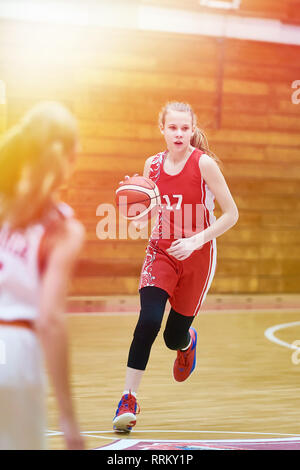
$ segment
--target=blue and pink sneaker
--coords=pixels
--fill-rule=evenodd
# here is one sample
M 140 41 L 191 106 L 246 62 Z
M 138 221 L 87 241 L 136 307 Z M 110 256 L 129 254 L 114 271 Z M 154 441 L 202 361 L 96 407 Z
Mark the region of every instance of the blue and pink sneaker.
M 136 423 L 136 415 L 141 411 L 134 395 L 133 396 L 129 390 L 129 393 L 123 395 L 118 405 L 115 416 L 113 420 L 113 429 L 118 432 L 131 432 L 132 428 Z
M 177 350 L 177 357 L 174 363 L 173 372 L 174 379 L 179 382 L 183 382 L 190 376 L 194 369 L 196 364 L 196 351 L 197 337 L 197 333 L 195 329 L 191 327 L 189 331 L 191 338 L 191 344 L 189 348 L 185 351 Z

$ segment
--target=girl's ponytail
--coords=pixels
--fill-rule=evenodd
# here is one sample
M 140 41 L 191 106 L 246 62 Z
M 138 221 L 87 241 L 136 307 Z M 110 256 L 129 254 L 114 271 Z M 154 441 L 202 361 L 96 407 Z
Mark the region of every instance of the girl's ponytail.
M 206 136 L 204 132 L 196 126 L 195 130 L 190 142 L 192 146 L 197 148 L 207 154 L 215 161 L 220 165 L 221 165 L 221 161 L 220 160 L 209 148 L 208 141 Z
M 202 150 L 205 148 L 206 149 L 208 149 L 208 142 L 206 136 L 196 125 L 194 133 L 191 139 L 191 145 Z

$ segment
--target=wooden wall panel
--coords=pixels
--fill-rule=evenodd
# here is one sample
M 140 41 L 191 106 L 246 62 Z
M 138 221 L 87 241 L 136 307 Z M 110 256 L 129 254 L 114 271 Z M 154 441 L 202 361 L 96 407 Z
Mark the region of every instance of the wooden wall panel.
M 250 14 L 257 17 L 261 17 L 274 18 L 283 20 L 287 18 L 288 8 L 290 2 L 285 0 L 278 2 L 271 0 L 242 0 L 240 9 L 241 13 L 248 16 Z
M 221 159 L 223 172 L 239 208 L 240 217 L 237 225 L 217 240 L 219 257 L 215 279 L 210 290 L 215 293 L 250 293 L 299 292 L 300 252 L 300 106 L 292 103 L 292 82 L 300 78 L 299 47 L 228 39 L 224 41 L 209 38 L 150 32 L 101 30 L 75 27 L 43 26 L 0 21 L 0 77 L 7 85 L 6 125 L 11 126 L 29 108 L 40 99 L 54 99 L 63 102 L 76 114 L 79 124 L 82 149 L 73 175 L 63 196 L 86 226 L 87 237 L 71 289 L 72 295 L 136 294 L 139 275 L 148 239 L 127 240 L 116 238 L 98 239 L 96 230 L 101 217 L 95 214 L 100 203 L 114 204 L 115 190 L 120 180 L 127 174 L 142 173 L 146 157 L 164 149 L 164 142 L 158 128 L 158 112 L 165 102 L 173 99 L 191 102 L 197 114 L 199 125 L 206 131 L 211 148 Z M 251 7 L 263 16 L 265 2 L 254 2 Z M 277 5 L 273 10 L 274 15 L 283 15 L 286 4 Z M 216 202 L 216 216 L 222 215 Z
M 279 20 L 293 24 L 300 24 L 300 15 L 299 0 L 282 0 L 278 1 L 270 0 L 242 0 L 240 4 L 240 8 L 236 10 L 228 10 L 220 8 L 210 8 L 201 6 L 199 0 L 185 0 L 184 4 L 181 0 L 137 0 L 137 2 L 164 7 L 188 10 L 209 13 L 216 13 L 227 14 L 244 17 L 253 17 Z

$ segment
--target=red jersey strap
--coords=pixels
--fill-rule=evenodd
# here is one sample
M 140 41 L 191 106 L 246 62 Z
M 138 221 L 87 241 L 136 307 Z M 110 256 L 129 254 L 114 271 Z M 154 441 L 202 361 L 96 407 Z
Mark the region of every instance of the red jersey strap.
M 149 178 L 155 182 L 156 183 L 160 176 L 162 166 L 166 156 L 167 152 L 168 151 L 164 151 L 157 154 L 153 157 L 150 168 L 149 174 Z

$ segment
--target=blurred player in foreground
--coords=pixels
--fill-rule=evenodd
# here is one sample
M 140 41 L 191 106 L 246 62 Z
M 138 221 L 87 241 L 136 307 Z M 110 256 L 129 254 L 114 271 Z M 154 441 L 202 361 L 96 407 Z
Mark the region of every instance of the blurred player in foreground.
M 78 145 L 77 124 L 72 114 L 63 106 L 55 102 L 42 102 L 31 109 L 22 120 L 5 134 L 0 143 L 0 439 L 0 449 L 12 450 L 27 449 L 45 449 L 46 413 L 44 359 L 59 407 L 60 423 L 68 449 L 83 449 L 84 445 L 73 409 L 69 379 L 69 367 L 65 305 L 68 283 L 74 265 L 84 241 L 84 230 L 82 224 L 74 218 L 72 209 L 59 201 L 57 192 L 70 176 L 75 159 Z

